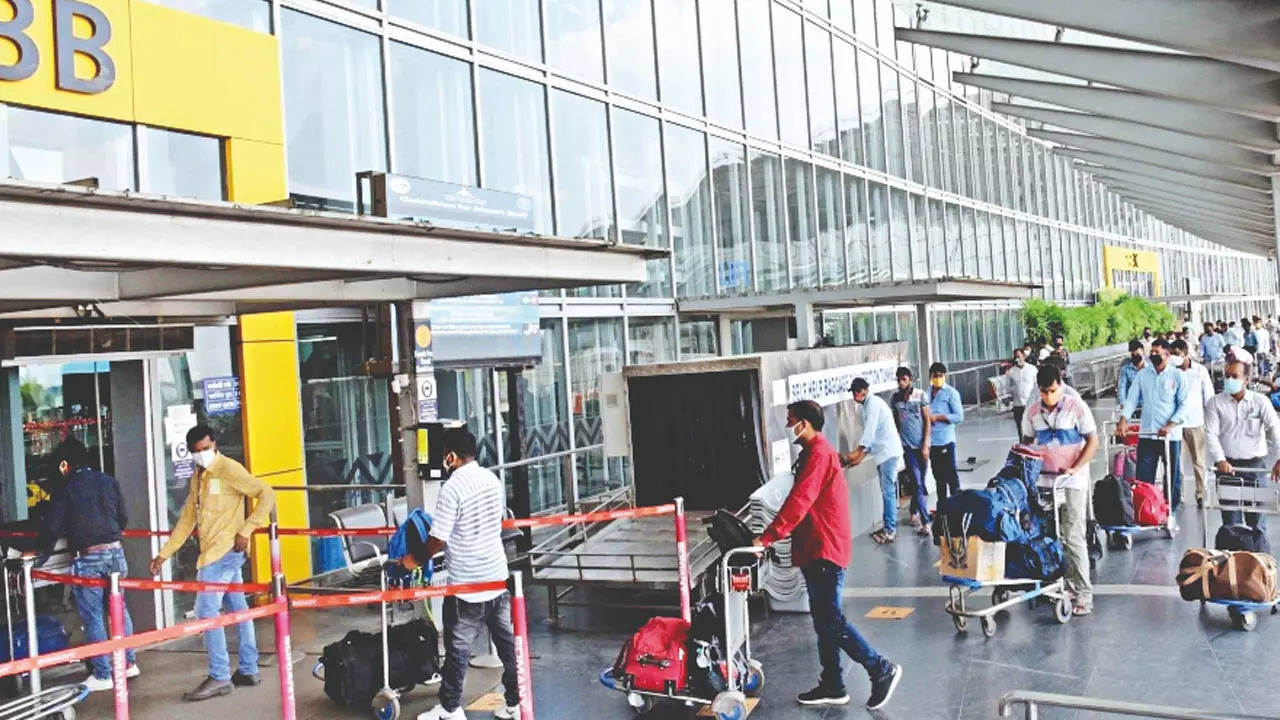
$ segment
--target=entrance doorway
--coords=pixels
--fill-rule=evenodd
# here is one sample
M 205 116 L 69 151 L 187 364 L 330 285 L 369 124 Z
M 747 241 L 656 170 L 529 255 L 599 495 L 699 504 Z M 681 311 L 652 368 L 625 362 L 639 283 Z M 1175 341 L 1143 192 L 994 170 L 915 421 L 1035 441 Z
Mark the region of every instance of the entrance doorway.
M 25 365 L 20 367 L 18 373 L 24 458 L 29 508 L 52 491 L 52 484 L 62 480 L 49 467 L 49 456 L 62 441 L 73 438 L 83 443 L 88 450 L 93 466 L 109 474 L 114 473 L 115 463 L 110 413 L 111 403 L 110 362 L 91 361 Z

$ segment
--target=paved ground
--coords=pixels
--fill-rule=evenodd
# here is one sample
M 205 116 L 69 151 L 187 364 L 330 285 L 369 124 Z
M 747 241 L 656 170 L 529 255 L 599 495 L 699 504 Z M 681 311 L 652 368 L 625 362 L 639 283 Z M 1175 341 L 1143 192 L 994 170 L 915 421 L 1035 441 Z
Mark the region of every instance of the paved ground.
M 935 574 L 936 550 L 931 543 L 905 534 L 891 547 L 878 547 L 865 538 L 855 540 L 855 560 L 846 589 L 846 611 L 877 648 L 906 669 L 895 700 L 875 717 L 901 720 L 995 718 L 998 697 L 1011 689 L 1039 690 L 1248 713 L 1280 713 L 1280 686 L 1271 680 L 1280 669 L 1280 618 L 1263 617 L 1256 632 L 1233 631 L 1222 609 L 1183 602 L 1172 591 L 1172 577 L 1184 548 L 1201 544 L 1200 520 L 1193 505 L 1182 512 L 1183 533 L 1175 540 L 1141 540 L 1131 552 L 1109 552 L 1096 573 L 1100 594 L 1095 615 L 1060 627 L 1046 611 L 1020 606 L 999 618 L 999 634 L 987 640 L 978 631 L 958 635 L 943 610 L 944 594 Z M 546 627 L 544 597 L 535 590 L 531 597 L 534 679 L 538 716 L 546 719 L 631 717 L 622 695 L 604 690 L 595 677 L 611 663 L 624 640 L 647 615 L 610 609 L 608 596 L 595 609 L 566 608 L 562 629 Z M 813 686 L 818 671 L 814 638 L 807 615 L 767 615 L 760 611 L 753 626 L 754 649 L 768 672 L 761 703 L 751 717 L 759 720 L 860 718 L 870 715 L 860 704 L 869 689 L 860 668 L 847 673 L 853 704 L 844 708 L 813 710 L 797 707 L 793 695 Z M 196 706 L 176 704 L 178 696 L 204 676 L 204 657 L 193 641 L 141 653 L 144 676 L 130 684 L 135 720 L 168 720 L 176 716 L 278 718 L 275 671 L 264 669 L 264 685 Z M 309 672 L 322 645 L 353 627 L 376 628 L 376 616 L 365 609 L 300 614 L 295 621 L 295 648 L 306 656 L 295 664 L 301 718 L 369 718 L 367 711 L 337 711 Z M 964 478 L 965 485 L 985 484 L 1013 438 L 1012 422 L 1006 417 L 963 425 L 960 442 L 962 456 L 977 455 L 984 463 Z M 111 718 L 110 698 L 101 693 L 80 705 L 80 717 Z M 908 607 L 914 611 L 904 620 L 870 620 L 862 617 L 876 605 Z M 467 698 L 481 695 L 498 681 L 495 672 L 471 671 Z M 405 716 L 411 718 L 434 703 L 433 692 L 417 690 L 405 700 Z M 650 713 L 650 718 L 690 718 L 686 708 L 665 705 Z M 263 624 L 259 634 L 262 648 L 272 647 L 270 628 Z M 1093 717 L 1082 714 L 1045 711 L 1042 718 Z

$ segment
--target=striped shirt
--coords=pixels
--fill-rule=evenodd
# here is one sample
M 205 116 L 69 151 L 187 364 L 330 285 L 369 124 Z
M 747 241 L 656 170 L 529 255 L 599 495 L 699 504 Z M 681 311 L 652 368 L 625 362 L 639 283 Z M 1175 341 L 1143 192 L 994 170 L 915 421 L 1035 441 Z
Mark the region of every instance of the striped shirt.
M 430 535 L 446 543 L 445 554 L 450 584 L 460 584 L 503 581 L 508 577 L 507 559 L 502 541 L 502 523 L 505 505 L 505 492 L 501 481 L 491 472 L 472 461 L 455 470 L 443 486 L 436 505 Z M 459 599 L 473 603 L 481 603 L 501 596 L 503 589 L 478 593 L 458 594 Z

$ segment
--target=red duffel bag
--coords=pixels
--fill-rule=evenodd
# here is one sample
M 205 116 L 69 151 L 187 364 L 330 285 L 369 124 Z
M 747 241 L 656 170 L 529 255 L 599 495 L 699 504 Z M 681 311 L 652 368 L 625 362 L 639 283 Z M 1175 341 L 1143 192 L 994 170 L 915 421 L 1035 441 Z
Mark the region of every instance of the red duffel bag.
M 624 645 L 613 672 L 616 680 L 626 688 L 672 695 L 684 690 L 688 676 L 687 670 L 689 625 L 680 618 L 653 617 Z
M 1155 484 L 1138 481 L 1133 484 L 1133 501 L 1136 524 L 1142 526 L 1158 526 L 1166 523 L 1169 513 L 1169 506 L 1160 488 Z

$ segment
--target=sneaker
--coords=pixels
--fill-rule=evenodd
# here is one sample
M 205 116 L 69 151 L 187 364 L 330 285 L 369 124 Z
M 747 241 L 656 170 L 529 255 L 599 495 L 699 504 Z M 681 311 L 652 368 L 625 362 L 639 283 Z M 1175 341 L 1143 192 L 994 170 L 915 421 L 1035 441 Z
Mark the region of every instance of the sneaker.
M 442 677 L 439 673 L 435 673 L 421 684 L 425 686 L 431 687 L 429 686 L 439 685 L 442 681 Z
M 466 720 L 466 715 L 462 708 L 460 707 L 451 712 L 447 711 L 441 706 L 438 705 L 430 710 L 418 715 L 417 720 Z
M 111 678 L 100 678 L 91 675 L 81 683 L 86 687 L 89 692 L 105 691 L 112 690 L 114 686 L 113 682 Z
M 494 717 L 498 720 L 519 720 L 520 716 L 520 706 L 507 706 L 503 706 L 494 711 Z
M 231 683 L 236 686 L 243 687 L 250 687 L 259 685 L 261 681 L 259 674 L 248 674 L 242 673 L 239 669 L 232 674 Z
M 194 689 L 182 695 L 183 700 L 189 702 L 197 702 L 228 694 L 233 691 L 233 685 L 229 680 L 225 681 L 221 681 L 217 680 L 212 677 L 207 677 Z
M 126 672 L 126 678 L 130 679 L 138 677 L 141 673 L 140 668 L 137 664 L 133 664 L 128 666 Z
M 803 705 L 843 705 L 848 703 L 850 698 L 847 693 L 843 691 L 835 692 L 827 690 L 820 686 L 801 694 L 797 697 L 797 701 Z
M 891 663 L 889 671 L 878 678 L 872 680 L 872 692 L 866 704 L 867 708 L 873 710 L 881 708 L 889 702 L 902 676 L 901 666 Z

